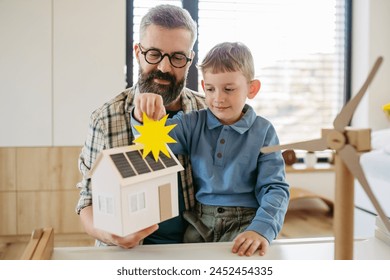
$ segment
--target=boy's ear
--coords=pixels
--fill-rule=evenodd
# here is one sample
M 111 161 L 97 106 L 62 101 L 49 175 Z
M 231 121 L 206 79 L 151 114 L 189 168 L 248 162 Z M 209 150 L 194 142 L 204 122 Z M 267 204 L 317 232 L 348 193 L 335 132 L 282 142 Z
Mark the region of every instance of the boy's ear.
M 248 99 L 252 99 L 256 96 L 259 91 L 261 87 L 261 83 L 260 80 L 255 79 L 250 82 L 250 86 L 248 96 L 247 94 Z
M 201 80 L 201 85 L 204 92 L 205 89 L 205 85 L 204 80 Z

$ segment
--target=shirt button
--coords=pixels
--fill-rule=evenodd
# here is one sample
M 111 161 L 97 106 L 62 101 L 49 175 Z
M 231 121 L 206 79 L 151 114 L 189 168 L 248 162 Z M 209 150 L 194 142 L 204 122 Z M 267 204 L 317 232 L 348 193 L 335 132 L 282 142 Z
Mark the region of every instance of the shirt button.
M 222 144 L 226 143 L 225 142 L 225 139 L 221 139 L 220 142 Z
M 217 157 L 219 158 L 222 158 L 222 153 L 217 153 Z
M 217 209 L 218 214 L 219 213 L 223 213 L 225 210 L 223 208 L 219 207 Z

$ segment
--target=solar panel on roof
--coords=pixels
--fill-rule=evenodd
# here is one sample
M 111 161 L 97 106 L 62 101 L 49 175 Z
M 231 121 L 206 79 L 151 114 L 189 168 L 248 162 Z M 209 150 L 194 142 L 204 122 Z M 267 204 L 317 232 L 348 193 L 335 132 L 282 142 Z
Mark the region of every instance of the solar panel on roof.
M 161 161 L 156 161 L 154 158 L 151 154 L 148 154 L 145 158 L 145 159 L 149 165 L 152 170 L 155 171 L 159 170 L 164 169 L 164 166 Z
M 146 163 L 143 159 L 139 151 L 129 151 L 131 152 L 127 152 L 126 154 L 136 170 L 138 174 L 142 174 L 146 173 L 151 172 L 151 171 Z
M 162 160 L 166 167 L 170 167 L 178 165 L 177 164 L 177 162 L 172 158 L 174 157 L 168 158 L 165 154 L 161 153 L 160 154 L 160 159 Z
M 114 154 L 110 155 L 110 156 L 118 170 L 123 178 L 126 178 L 137 175 L 136 174 L 134 170 L 133 170 L 128 161 L 123 153 L 118 153 L 120 154 Z
M 142 150 L 137 150 L 124 153 L 112 154 L 110 156 L 118 170 L 123 178 L 126 178 L 138 175 L 160 170 L 178 165 L 176 161 L 173 158 L 169 158 L 165 155 L 161 153 L 158 161 L 155 161 L 154 157 L 150 154 L 145 157 L 145 159 L 142 158 Z

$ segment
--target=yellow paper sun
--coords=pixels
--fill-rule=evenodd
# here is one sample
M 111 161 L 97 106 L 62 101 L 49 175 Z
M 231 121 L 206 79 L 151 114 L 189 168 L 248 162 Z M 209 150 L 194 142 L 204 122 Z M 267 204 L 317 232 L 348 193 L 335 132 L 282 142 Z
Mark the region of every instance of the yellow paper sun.
M 133 141 L 144 145 L 143 156 L 144 159 L 151 151 L 156 161 L 157 161 L 159 156 L 160 151 L 170 158 L 170 155 L 167 149 L 167 143 L 176 143 L 176 141 L 171 137 L 167 134 L 177 125 L 164 126 L 168 116 L 168 114 L 159 121 L 155 121 L 148 118 L 144 112 L 143 117 L 143 126 L 134 126 L 135 128 L 140 134 L 138 138 Z

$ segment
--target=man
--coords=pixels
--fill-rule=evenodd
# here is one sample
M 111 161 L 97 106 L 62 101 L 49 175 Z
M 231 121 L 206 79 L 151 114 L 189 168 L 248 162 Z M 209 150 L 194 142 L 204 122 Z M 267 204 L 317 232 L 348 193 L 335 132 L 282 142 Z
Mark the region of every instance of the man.
M 138 83 L 123 92 L 93 112 L 91 117 L 88 135 L 79 159 L 79 168 L 84 178 L 77 185 L 80 190 L 80 198 L 76 208 L 86 232 L 97 240 L 97 244 L 116 245 L 125 248 L 131 248 L 143 241 L 144 244 L 167 243 L 181 243 L 185 228 L 185 223 L 181 215 L 133 234 L 123 237 L 117 236 L 94 227 L 93 222 L 91 183 L 88 174 L 100 150 L 121 146 L 131 145 L 134 139 L 130 124 L 134 95 L 149 92 L 161 95 L 167 112 L 172 115 L 181 110 L 187 112 L 200 109 L 205 107 L 204 98 L 196 93 L 185 87 L 187 74 L 195 54 L 192 50 L 197 34 L 196 24 L 186 10 L 172 5 L 161 5 L 153 8 L 143 17 L 140 26 L 140 42 L 134 45 L 134 52 L 140 67 Z M 179 175 L 179 206 L 180 214 L 185 209 L 191 209 L 194 205 L 194 194 L 189 160 L 185 157 L 178 157 L 185 169 Z

